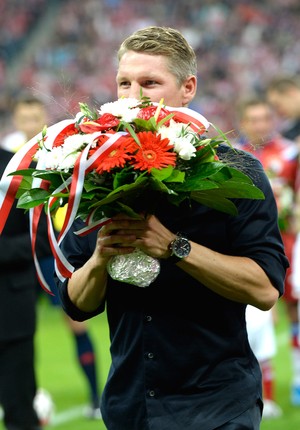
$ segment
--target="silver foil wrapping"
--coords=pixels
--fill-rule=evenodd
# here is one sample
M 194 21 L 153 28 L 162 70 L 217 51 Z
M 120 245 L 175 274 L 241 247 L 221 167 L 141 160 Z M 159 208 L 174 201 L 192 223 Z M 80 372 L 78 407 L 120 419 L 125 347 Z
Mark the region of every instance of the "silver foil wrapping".
M 116 256 L 112 257 L 108 264 L 107 269 L 109 274 L 113 279 L 140 287 L 148 287 L 157 277 L 160 271 L 160 263 L 158 259 L 149 256 L 137 248 L 135 251 L 129 254 Z

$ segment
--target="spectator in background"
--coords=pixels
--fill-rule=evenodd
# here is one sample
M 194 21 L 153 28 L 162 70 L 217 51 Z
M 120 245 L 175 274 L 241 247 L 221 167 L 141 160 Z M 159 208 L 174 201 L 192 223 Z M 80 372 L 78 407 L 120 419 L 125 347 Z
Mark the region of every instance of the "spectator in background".
M 16 100 L 12 112 L 12 117 L 15 130 L 3 139 L 3 147 L 11 152 L 15 152 L 24 144 L 39 133 L 48 122 L 46 107 L 42 100 L 27 93 L 22 93 Z M 64 320 L 73 336 L 76 347 L 76 354 L 77 360 L 87 383 L 89 391 L 90 404 L 85 411 L 86 418 L 97 419 L 101 419 L 100 406 L 100 398 L 98 386 L 95 351 L 91 337 L 90 337 L 86 323 L 82 322 L 76 322 L 63 313 Z M 41 268 L 51 288 L 55 288 L 53 280 L 53 258 L 50 247 L 46 256 L 41 261 Z M 55 296 L 48 296 L 53 305 L 59 305 L 58 294 L 54 290 Z M 57 215 L 57 225 L 62 224 L 59 220 L 59 215 Z
M 276 336 L 274 325 L 274 318 L 272 310 L 266 311 L 262 311 L 252 306 L 248 305 L 246 311 L 246 318 L 248 337 L 250 345 L 259 362 L 262 373 L 264 407 L 263 414 L 263 418 L 268 419 L 280 417 L 282 414 L 282 410 L 276 401 L 276 397 L 275 393 L 276 387 L 276 377 L 272 360 L 275 356 L 277 351 Z
M 4 425 L 7 430 L 40 430 L 39 419 L 34 408 L 33 403 L 36 393 L 36 378 L 34 360 L 34 338 L 36 326 L 36 301 L 37 279 L 32 255 L 28 216 L 14 205 L 4 229 L 0 237 L 0 364 L 0 401 L 4 414 Z M 0 177 L 13 154 L 0 148 Z M 36 248 L 38 255 L 42 256 L 48 251 L 44 249 L 43 240 Z M 46 235 L 46 224 L 41 231 L 41 235 Z
M 289 139 L 297 141 L 300 147 L 300 75 L 296 76 L 282 76 L 276 77 L 268 83 L 267 89 L 266 91 L 268 100 L 275 110 L 280 118 L 284 120 L 283 127 L 281 131 L 282 135 Z
M 12 121 L 14 129 L 15 130 L 3 137 L 1 145 L 3 149 L 11 152 L 15 152 L 28 141 L 41 131 L 43 127 L 47 124 L 47 114 L 43 102 L 38 98 L 26 93 L 21 93 L 13 103 L 12 108 Z
M 294 225 L 294 211 L 296 196 L 296 185 L 299 166 L 298 161 L 298 147 L 296 143 L 280 135 L 276 130 L 275 116 L 270 105 L 266 100 L 256 97 L 251 97 L 240 102 L 237 108 L 240 136 L 236 145 L 255 155 L 261 162 L 270 180 L 276 200 L 278 209 L 278 221 L 285 247 L 286 254 L 291 263 L 296 236 Z M 297 307 L 298 301 L 293 295 L 291 280 L 291 274 L 293 270 L 293 264 L 286 272 L 284 299 L 291 328 L 292 365 L 293 371 L 293 384 L 291 398 L 293 405 L 300 405 L 300 348 L 298 336 L 298 318 Z M 265 385 L 269 384 L 269 389 L 264 389 L 272 401 L 273 397 L 270 387 L 271 368 L 267 366 L 262 368 L 265 379 Z M 249 321 L 249 330 L 251 330 L 251 321 Z M 267 324 L 272 323 L 268 319 Z M 258 323 L 254 321 L 254 326 Z

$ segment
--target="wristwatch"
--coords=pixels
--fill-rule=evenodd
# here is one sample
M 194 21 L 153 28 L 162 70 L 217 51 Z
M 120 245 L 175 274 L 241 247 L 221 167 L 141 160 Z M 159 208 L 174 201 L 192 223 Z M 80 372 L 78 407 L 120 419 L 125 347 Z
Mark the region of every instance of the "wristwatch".
M 176 263 L 180 261 L 184 258 L 188 256 L 191 250 L 191 245 L 188 239 L 181 233 L 177 233 L 175 239 L 170 243 L 169 248 L 171 252 L 171 256 L 169 257 L 169 261 Z

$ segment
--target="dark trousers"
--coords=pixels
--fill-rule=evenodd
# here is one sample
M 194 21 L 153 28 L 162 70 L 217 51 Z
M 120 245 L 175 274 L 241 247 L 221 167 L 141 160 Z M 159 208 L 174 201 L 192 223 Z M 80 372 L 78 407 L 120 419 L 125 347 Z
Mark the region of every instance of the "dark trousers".
M 16 340 L 8 342 L 0 342 L 0 403 L 4 412 L 4 424 L 7 430 L 39 430 L 40 428 L 37 416 L 33 407 L 33 400 L 36 393 L 36 384 L 34 366 L 34 352 L 33 337 Z

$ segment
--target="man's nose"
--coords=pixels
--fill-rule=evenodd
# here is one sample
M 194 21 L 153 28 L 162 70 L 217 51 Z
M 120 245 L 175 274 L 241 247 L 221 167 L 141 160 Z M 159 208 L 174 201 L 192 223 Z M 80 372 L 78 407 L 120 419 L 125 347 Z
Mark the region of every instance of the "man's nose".
M 135 83 L 131 83 L 129 94 L 130 99 L 131 98 L 140 99 L 141 90 L 141 86 L 139 84 Z

